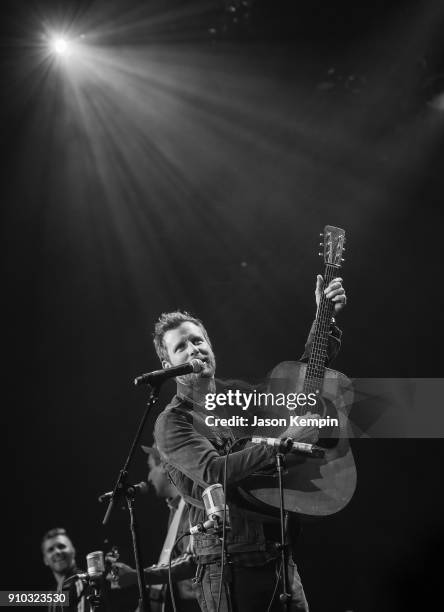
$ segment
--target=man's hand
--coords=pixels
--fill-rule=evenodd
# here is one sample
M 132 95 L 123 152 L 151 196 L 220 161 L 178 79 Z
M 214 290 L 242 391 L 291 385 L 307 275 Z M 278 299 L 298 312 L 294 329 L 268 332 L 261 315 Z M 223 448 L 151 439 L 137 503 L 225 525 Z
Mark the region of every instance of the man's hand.
M 323 288 L 324 282 L 322 275 L 317 275 L 317 279 L 315 292 L 317 308 L 319 306 L 322 292 L 322 290 L 327 298 L 334 302 L 335 306 L 335 313 L 337 313 L 346 305 L 347 301 L 345 291 L 342 285 L 342 278 L 334 278 L 325 289 Z
M 290 438 L 297 442 L 315 443 L 319 437 L 319 432 L 318 428 L 312 425 L 300 426 L 292 425 L 279 435 L 279 438 Z M 317 420 L 321 418 L 319 414 L 308 412 L 302 416 L 306 418 L 316 419 Z
M 110 573 L 106 576 L 106 580 L 113 583 L 117 584 L 121 588 L 125 588 L 137 584 L 137 575 L 136 570 L 125 564 L 121 562 L 112 562 L 112 567 Z

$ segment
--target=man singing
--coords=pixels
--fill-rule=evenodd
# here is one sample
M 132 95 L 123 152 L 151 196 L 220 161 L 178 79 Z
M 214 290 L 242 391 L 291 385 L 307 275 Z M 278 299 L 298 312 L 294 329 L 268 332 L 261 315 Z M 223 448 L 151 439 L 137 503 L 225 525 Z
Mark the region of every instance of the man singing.
M 204 421 L 209 412 L 204 408 L 206 395 L 220 390 L 215 379 L 216 361 L 207 331 L 200 320 L 184 312 L 163 313 L 154 327 L 154 345 L 164 368 L 178 366 L 196 358 L 203 362 L 202 372 L 177 378 L 177 394 L 157 419 L 154 433 L 158 448 L 172 481 L 189 506 L 191 525 L 206 520 L 202 498 L 202 490 L 215 483 L 223 484 L 224 465 L 227 448 L 236 438 L 231 428 L 222 426 L 212 427 Z M 226 547 L 231 562 L 223 571 L 223 586 L 220 607 L 220 612 L 274 612 L 282 609 L 279 599 L 278 579 L 280 554 L 277 544 L 279 537 L 278 526 L 244 508 L 238 497 L 237 486 L 252 473 L 273 470 L 275 463 L 276 449 L 260 445 L 251 446 L 245 446 L 231 453 L 228 465 L 226 498 L 229 509 L 231 529 L 227 532 Z M 195 535 L 193 549 L 198 565 L 194 586 L 202 612 L 216 612 L 221 569 L 222 550 L 219 536 L 209 533 Z M 290 555 L 287 570 L 291 595 L 291 610 L 308 612 L 308 606 L 296 566 Z M 336 313 L 345 305 L 346 298 L 341 279 L 335 277 L 324 291 L 326 297 L 334 302 Z M 311 426 L 291 427 L 280 436 L 310 443 L 316 442 L 318 435 L 317 428 Z M 338 351 L 340 332 L 333 323 L 329 338 L 329 358 Z M 323 280 L 318 276 L 316 287 L 316 301 L 319 306 Z M 311 338 L 310 334 L 304 355 L 309 351 Z

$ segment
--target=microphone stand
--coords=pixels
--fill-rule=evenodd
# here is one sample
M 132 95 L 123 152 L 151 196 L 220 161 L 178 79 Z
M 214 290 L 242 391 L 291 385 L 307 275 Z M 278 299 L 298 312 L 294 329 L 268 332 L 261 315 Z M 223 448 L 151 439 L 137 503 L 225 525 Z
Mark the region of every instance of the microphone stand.
M 149 604 L 143 570 L 143 563 L 141 551 L 133 496 L 128 493 L 128 489 L 127 478 L 130 465 L 138 445 L 148 416 L 158 399 L 159 393 L 159 386 L 151 386 L 149 395 L 144 413 L 138 427 L 127 458 L 122 469 L 120 471 L 102 523 L 105 526 L 108 522 L 117 498 L 125 496 L 130 515 L 130 524 L 138 582 L 139 592 L 139 608 L 140 612 L 149 612 Z
M 102 600 L 101 587 L 99 583 L 93 580 L 92 587 L 94 592 L 87 596 L 87 599 L 90 604 L 92 612 L 100 611 L 103 601 Z
M 276 453 L 276 467 L 278 475 L 278 480 L 280 503 L 280 536 L 281 538 L 280 547 L 282 570 L 282 592 L 280 595 L 280 601 L 284 610 L 290 612 L 291 596 L 288 590 L 288 577 L 287 573 L 288 549 L 285 539 L 286 526 L 288 515 L 284 510 L 283 476 L 283 472 L 285 464 L 284 455 L 281 453 Z
M 138 610 L 141 612 L 149 612 L 150 606 L 148 599 L 143 569 L 143 563 L 140 546 L 138 527 L 134 505 L 134 498 L 127 496 L 127 503 L 130 515 L 130 526 L 132 538 L 138 585 L 139 593 L 139 606 Z

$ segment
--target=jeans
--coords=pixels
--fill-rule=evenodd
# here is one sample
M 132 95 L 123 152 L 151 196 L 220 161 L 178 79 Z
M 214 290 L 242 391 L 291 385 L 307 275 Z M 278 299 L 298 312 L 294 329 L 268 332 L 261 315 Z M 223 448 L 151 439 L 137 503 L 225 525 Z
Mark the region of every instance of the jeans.
M 277 579 L 281 560 L 269 562 L 265 565 L 253 567 L 229 566 L 225 567 L 219 612 L 282 612 L 283 608 L 278 597 L 282 591 L 282 581 Z M 199 566 L 193 586 L 202 612 L 216 612 L 221 574 L 221 561 Z M 308 606 L 296 566 L 291 559 L 288 564 L 288 588 L 291 594 L 291 604 L 288 608 L 293 612 L 308 612 Z

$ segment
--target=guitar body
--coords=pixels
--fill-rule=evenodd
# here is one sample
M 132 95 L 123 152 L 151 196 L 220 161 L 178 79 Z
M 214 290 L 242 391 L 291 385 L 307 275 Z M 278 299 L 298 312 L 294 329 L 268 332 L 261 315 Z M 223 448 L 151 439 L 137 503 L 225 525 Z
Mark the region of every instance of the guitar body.
M 339 426 L 323 427 L 320 431 L 320 439 L 316 444 L 325 448 L 325 456 L 321 458 L 293 455 L 286 455 L 286 470 L 284 476 L 284 506 L 287 511 L 310 516 L 326 516 L 338 512 L 349 502 L 355 490 L 357 477 L 355 465 L 349 443 L 349 427 L 348 414 L 354 399 L 350 381 L 346 376 L 334 370 L 325 368 L 323 388 L 315 407 L 303 408 L 304 412 L 318 413 L 322 418 L 338 419 Z M 300 393 L 304 391 L 307 365 L 300 362 L 283 362 L 274 368 L 271 374 L 269 391 L 275 395 L 279 393 Z M 258 502 L 264 511 L 266 507 L 279 508 L 280 503 L 277 476 L 252 475 L 242 485 L 242 494 L 248 502 Z M 275 407 L 270 412 L 270 417 L 287 418 L 290 425 L 290 416 L 301 415 L 302 409 L 290 410 L 285 406 Z M 279 437 L 287 427 L 272 428 L 268 426 L 255 428 L 253 435 L 268 437 Z

